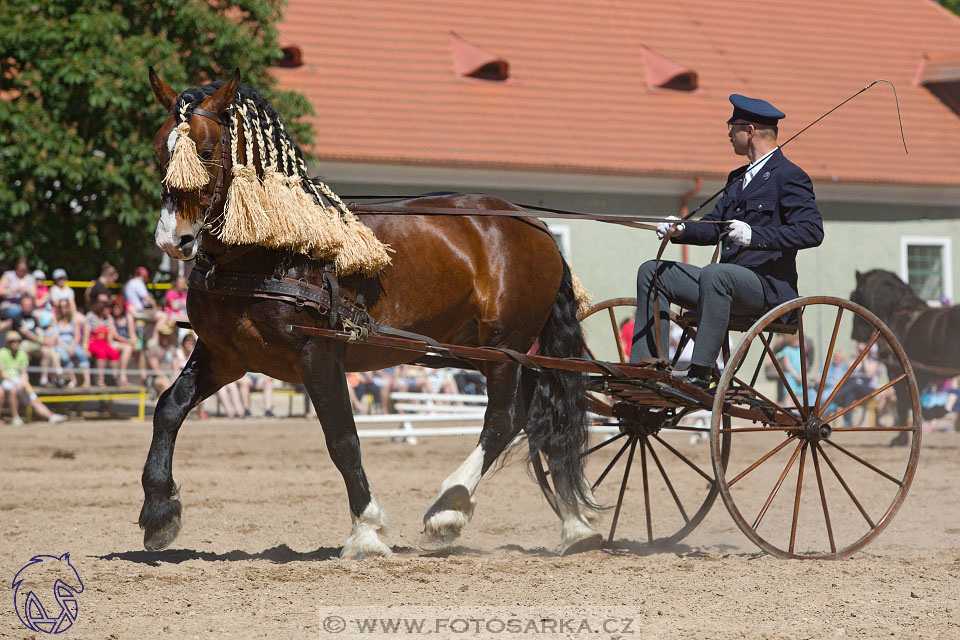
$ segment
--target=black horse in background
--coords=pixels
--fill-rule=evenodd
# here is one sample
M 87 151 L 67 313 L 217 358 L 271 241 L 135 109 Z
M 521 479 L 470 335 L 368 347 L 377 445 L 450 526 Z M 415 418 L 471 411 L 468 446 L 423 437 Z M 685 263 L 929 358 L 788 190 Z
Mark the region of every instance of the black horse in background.
M 960 375 L 960 306 L 942 307 L 931 307 L 894 273 L 878 269 L 862 273 L 856 272 L 856 290 L 852 292 L 850 299 L 875 313 L 896 335 L 913 367 L 920 391 L 949 378 Z M 899 424 L 905 424 L 910 405 L 910 398 L 905 385 L 896 384 Z M 869 326 L 854 321 L 853 337 L 857 341 L 869 341 Z M 900 373 L 894 359 L 880 352 L 891 379 Z M 901 442 L 899 437 L 891 444 L 906 444 L 906 438 Z

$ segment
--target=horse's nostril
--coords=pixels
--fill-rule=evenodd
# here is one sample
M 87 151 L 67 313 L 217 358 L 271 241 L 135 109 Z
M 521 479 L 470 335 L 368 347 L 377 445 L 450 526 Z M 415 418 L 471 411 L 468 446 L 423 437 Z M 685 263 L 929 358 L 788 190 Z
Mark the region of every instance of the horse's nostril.
M 195 236 L 191 235 L 185 235 L 181 236 L 179 244 L 180 248 L 184 248 L 188 245 L 193 242 Z

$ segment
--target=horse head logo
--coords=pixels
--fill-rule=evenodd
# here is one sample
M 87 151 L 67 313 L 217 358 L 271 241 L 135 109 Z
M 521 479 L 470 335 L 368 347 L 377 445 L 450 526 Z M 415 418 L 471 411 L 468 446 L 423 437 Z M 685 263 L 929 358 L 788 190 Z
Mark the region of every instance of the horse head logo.
M 14 577 L 11 587 L 15 593 L 15 601 L 16 613 L 22 624 L 32 631 L 49 634 L 59 634 L 70 628 L 76 620 L 78 612 L 77 595 L 83 592 L 84 586 L 80 577 L 70 560 L 69 552 L 60 556 L 42 555 L 34 556 Z

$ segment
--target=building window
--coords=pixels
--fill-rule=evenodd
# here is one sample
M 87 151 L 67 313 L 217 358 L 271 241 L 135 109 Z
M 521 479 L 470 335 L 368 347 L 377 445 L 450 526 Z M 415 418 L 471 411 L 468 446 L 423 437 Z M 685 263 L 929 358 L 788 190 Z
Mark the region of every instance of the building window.
M 943 297 L 953 299 L 952 288 L 952 272 L 951 239 L 943 237 L 901 237 L 901 276 L 910 286 L 916 294 L 933 305 L 938 305 Z
M 547 224 L 549 231 L 554 238 L 563 256 L 569 264 L 571 251 L 570 244 L 570 239 L 571 235 L 569 226 L 565 225 Z

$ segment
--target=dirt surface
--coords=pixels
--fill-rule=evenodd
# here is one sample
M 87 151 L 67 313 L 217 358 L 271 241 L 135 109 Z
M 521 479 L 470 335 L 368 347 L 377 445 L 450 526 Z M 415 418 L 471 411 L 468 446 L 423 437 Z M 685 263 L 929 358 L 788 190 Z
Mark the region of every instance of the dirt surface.
M 170 551 L 144 552 L 136 522 L 142 499 L 139 477 L 151 436 L 147 423 L 117 421 L 0 427 L 0 493 L 1 577 L 7 584 L 32 555 L 68 553 L 85 586 L 75 624 L 61 638 L 333 638 L 321 628 L 325 615 L 342 605 L 367 606 L 401 615 L 418 607 L 440 607 L 454 618 L 485 604 L 496 615 L 547 608 L 561 613 L 613 605 L 632 624 L 620 634 L 596 633 L 588 637 L 690 638 L 960 638 L 960 434 L 926 434 L 914 487 L 892 524 L 867 548 L 845 561 L 789 561 L 762 554 L 737 528 L 719 499 L 694 533 L 670 550 L 648 550 L 638 514 L 632 513 L 617 530 L 622 547 L 560 558 L 558 522 L 519 459 L 480 484 L 476 514 L 458 545 L 447 553 L 428 555 L 415 549 L 423 515 L 443 479 L 474 447 L 474 437 L 423 438 L 417 446 L 385 440 L 363 440 L 363 457 L 372 488 L 394 523 L 393 558 L 343 562 L 336 557 L 351 526 L 344 487 L 325 450 L 318 424 L 304 420 L 188 422 L 181 429 L 174 465 L 184 507 L 184 529 Z M 9 597 L 3 599 L 0 637 L 41 637 L 20 625 Z M 445 627 L 434 637 L 481 637 Z M 566 637 L 562 634 L 526 629 L 535 636 Z M 482 637 L 521 636 L 507 632 Z

